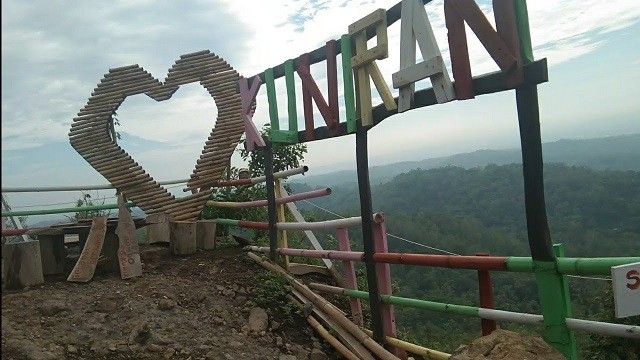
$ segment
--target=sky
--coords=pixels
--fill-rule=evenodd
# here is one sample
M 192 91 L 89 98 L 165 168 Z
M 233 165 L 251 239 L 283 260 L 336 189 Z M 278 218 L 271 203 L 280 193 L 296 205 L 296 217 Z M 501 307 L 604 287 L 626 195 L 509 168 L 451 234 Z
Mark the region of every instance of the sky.
M 82 1 L 32 1 L 2 0 L 2 187 L 106 184 L 106 180 L 78 155 L 67 140 L 71 122 L 109 68 L 137 64 L 162 81 L 179 55 L 207 49 L 222 57 L 242 75 L 249 76 L 313 50 L 347 32 L 348 26 L 378 8 L 388 9 L 398 1 L 294 0 L 218 0 L 152 1 L 148 0 Z M 640 133 L 640 7 L 636 0 L 528 0 L 534 57 L 548 59 L 550 82 L 539 85 L 542 141 Z M 408 111 L 385 120 L 370 132 L 370 165 L 429 158 L 480 149 L 518 148 L 519 141 L 514 92 L 510 91 Z M 118 111 L 122 147 L 158 181 L 188 178 L 216 119 L 216 105 L 203 87 L 196 83 L 182 86 L 169 101 L 157 102 L 141 94 L 126 99 Z M 312 175 L 355 167 L 355 137 L 348 136 L 310 143 L 305 161 Z M 15 210 L 45 203 L 57 208 L 80 197 L 78 192 L 59 193 L 5 194 Z M 451 71 L 442 0 L 435 0 L 425 7 L 450 75 Z M 399 71 L 400 21 L 389 27 L 389 58 L 377 62 L 389 86 L 392 73 Z M 471 31 L 467 30 L 473 76 L 498 69 Z M 269 121 L 264 85 L 257 96 L 258 108 L 253 120 L 258 128 Z M 321 91 L 326 94 L 325 64 L 311 66 Z M 280 115 L 285 114 L 286 99 L 284 80 L 276 80 Z M 479 0 L 478 4 L 493 24 L 491 1 Z M 303 127 L 301 103 L 298 99 L 299 127 Z M 242 167 L 242 160 L 234 154 L 232 165 Z M 430 87 L 428 79 L 417 84 L 417 89 Z M 98 192 L 95 196 L 114 196 L 112 192 Z M 170 190 L 177 195 L 184 194 L 179 187 Z M 297 78 L 297 96 L 301 99 L 300 82 Z M 323 122 L 316 111 L 316 127 Z M 374 105 L 382 101 L 374 95 Z M 280 119 L 285 129 L 287 119 Z

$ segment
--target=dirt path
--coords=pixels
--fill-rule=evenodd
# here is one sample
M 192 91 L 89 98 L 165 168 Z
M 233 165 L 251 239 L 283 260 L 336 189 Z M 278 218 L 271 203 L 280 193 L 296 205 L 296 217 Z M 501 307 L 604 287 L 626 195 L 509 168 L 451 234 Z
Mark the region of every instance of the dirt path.
M 181 258 L 170 256 L 168 248 L 142 246 L 143 277 L 126 281 L 113 274 L 97 272 L 92 281 L 86 284 L 69 283 L 62 277 L 48 278 L 44 286 L 16 291 L 2 291 L 2 359 L 156 359 L 278 359 L 283 360 L 306 359 L 320 360 L 335 357 L 331 348 L 320 342 L 300 316 L 295 315 L 293 324 L 283 322 L 279 317 L 266 319 L 253 300 L 259 284 L 256 280 L 261 268 L 250 260 L 235 244 L 223 243 L 218 250 Z

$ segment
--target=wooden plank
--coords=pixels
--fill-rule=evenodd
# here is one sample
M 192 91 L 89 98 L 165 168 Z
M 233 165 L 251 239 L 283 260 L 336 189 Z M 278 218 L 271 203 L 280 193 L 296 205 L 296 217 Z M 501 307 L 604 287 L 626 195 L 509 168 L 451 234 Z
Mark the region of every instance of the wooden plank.
M 400 70 L 405 69 L 415 64 L 416 47 L 415 38 L 413 27 L 414 0 L 402 0 L 401 15 L 400 46 Z M 412 105 L 415 89 L 415 85 L 411 83 L 404 86 L 397 85 L 396 78 L 398 73 L 393 73 L 392 78 L 393 88 L 399 88 L 398 107 L 398 112 L 403 112 L 410 109 Z
M 92 223 L 87 240 L 85 244 L 78 260 L 67 280 L 71 282 L 88 282 L 93 276 L 104 242 L 107 218 L 105 217 L 97 217 L 92 220 Z
M 411 65 L 397 72 L 392 75 L 393 87 L 398 88 L 406 87 L 408 85 L 413 84 L 417 81 L 421 80 L 442 72 L 443 70 L 443 62 L 441 57 L 437 56 L 426 61 Z
M 351 38 L 348 34 L 341 37 L 342 59 L 343 82 L 344 96 L 344 100 L 347 119 L 347 132 L 352 133 L 356 131 L 356 116 L 355 101 L 353 77 L 351 62 Z M 315 131 L 314 133 L 314 139 L 315 137 Z
M 367 70 L 373 81 L 375 86 L 379 93 L 387 110 L 392 110 L 397 108 L 394 98 L 389 89 L 376 63 L 372 62 L 366 66 Z
M 312 96 L 310 92 L 309 85 L 305 84 L 305 79 L 301 76 L 303 83 L 302 89 L 303 99 L 303 112 L 305 124 L 305 140 L 310 141 L 314 139 L 314 131 L 315 126 L 313 112 L 313 101 Z M 297 70 L 299 74 L 303 71 L 310 71 L 310 67 L 308 58 L 308 54 L 302 54 L 299 59 L 299 66 Z M 309 79 L 312 81 L 314 79 Z
M 504 42 L 500 34 L 496 32 L 477 4 L 474 0 L 446 0 L 452 3 L 457 12 L 464 20 L 472 30 L 502 71 L 507 72 L 513 66 L 517 65 L 517 61 L 514 54 L 509 51 L 509 47 Z M 515 18 L 515 13 L 511 12 L 511 16 Z M 506 15 L 503 11 L 501 14 Z M 515 20 L 512 22 L 515 24 Z
M 287 271 L 293 274 L 299 276 L 303 275 L 312 274 L 311 273 L 323 275 L 328 277 L 332 276 L 331 272 L 326 267 L 322 266 L 306 264 L 294 263 L 289 263 Z
M 448 38 L 457 98 L 462 100 L 474 98 L 470 63 L 464 24 L 466 22 L 502 71 L 506 74 L 508 85 L 513 86 L 520 84 L 515 80 L 522 80 L 519 74 L 521 69 L 513 69 L 513 67 L 522 67 L 522 63 L 517 60 L 519 55 L 512 52 L 510 48 L 515 47 L 516 36 L 514 36 L 516 29 L 515 11 L 512 3 L 509 8 L 502 8 L 494 15 L 508 18 L 501 18 L 495 22 L 501 24 L 500 28 L 511 43 L 510 47 L 503 40 L 503 34 L 498 33 L 491 25 L 474 0 L 445 0 L 445 21 L 449 35 Z
M 364 17 L 353 23 L 349 25 L 348 30 L 349 34 L 351 35 L 365 31 L 369 28 L 378 25 L 379 23 L 384 22 L 386 27 L 386 9 L 377 9 L 372 12 Z
M 455 99 L 455 92 L 444 63 L 429 20 L 423 5 L 419 0 L 403 0 L 403 16 L 401 26 L 401 59 L 400 70 L 392 75 L 394 88 L 400 88 L 399 105 L 399 113 L 409 110 L 412 106 L 415 91 L 415 87 L 412 83 L 429 77 L 439 103 L 444 103 Z M 415 64 L 415 42 L 417 41 L 424 61 L 419 64 Z
M 142 271 L 139 246 L 136 237 L 136 227 L 130 212 L 125 206 L 125 202 L 122 194 L 119 194 L 117 200 L 119 209 L 118 224 L 115 232 L 118 236 L 119 240 L 118 256 L 121 278 L 126 279 L 137 277 L 142 275 Z
M 362 126 L 368 126 L 372 125 L 373 121 L 371 113 L 372 104 L 370 79 L 366 67 L 361 67 L 356 69 L 354 67 L 354 72 L 356 76 L 356 96 L 358 100 L 358 104 L 355 110 L 359 111 L 357 115 L 360 117 Z M 356 50 L 356 54 L 366 51 L 366 38 L 364 33 L 361 33 L 353 35 Z M 353 57 L 352 59 L 352 69 L 353 67 Z
M 265 81 L 267 90 L 267 94 L 269 109 L 269 113 L 271 125 L 271 130 L 279 130 L 280 128 L 277 102 L 275 86 L 275 82 L 272 69 L 266 69 L 265 72 Z
M 279 244 L 279 248 L 288 248 L 287 234 L 286 230 L 278 230 Z M 280 205 L 276 205 L 277 213 L 277 219 L 280 224 L 286 222 L 285 213 L 283 204 L 278 204 Z M 275 195 L 276 199 L 284 197 L 281 191 L 283 187 L 280 179 L 275 179 Z M 287 269 L 289 268 L 289 256 L 285 255 L 283 256 L 284 264 L 284 268 Z
M 297 133 L 298 129 L 296 100 L 295 87 L 294 71 L 293 64 L 293 60 L 287 60 L 285 63 L 285 79 L 287 95 L 288 113 L 288 127 L 287 131 Z M 295 138 L 295 142 L 297 142 L 297 135 Z
M 246 135 L 245 144 L 245 149 L 251 151 L 258 147 L 262 147 L 266 145 L 255 125 L 252 118 L 253 115 L 252 106 L 256 101 L 256 97 L 261 84 L 262 83 L 259 77 L 255 77 L 249 89 L 247 78 L 239 78 L 240 95 L 242 104 L 242 115 Z
M 507 85 L 516 87 L 524 81 L 524 75 L 522 65 L 522 58 L 520 46 L 520 40 L 517 27 L 516 12 L 514 1 L 494 0 L 493 3 L 494 16 L 496 23 L 496 28 L 502 39 L 508 47 L 511 53 L 516 59 L 518 66 L 514 66 L 506 73 Z

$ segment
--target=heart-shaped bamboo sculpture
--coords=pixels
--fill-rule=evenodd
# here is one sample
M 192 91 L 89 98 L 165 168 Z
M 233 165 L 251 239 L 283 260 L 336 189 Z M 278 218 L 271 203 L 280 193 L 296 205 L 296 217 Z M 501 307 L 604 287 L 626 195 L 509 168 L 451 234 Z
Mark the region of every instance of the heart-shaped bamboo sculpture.
M 221 58 L 206 50 L 181 56 L 170 69 L 163 84 L 138 65 L 110 69 L 92 93 L 87 103 L 73 120 L 69 136 L 71 145 L 87 162 L 148 215 L 155 213 L 169 213 L 177 220 L 192 220 L 198 216 L 209 197 L 208 187 L 219 179 L 244 131 L 241 99 L 236 86 L 241 76 Z M 168 100 L 182 84 L 198 82 L 212 95 L 218 110 L 217 119 L 185 189 L 194 193 L 178 200 L 158 183 L 123 149 L 113 141 L 109 129 L 110 118 L 128 96 L 144 93 L 157 101 Z

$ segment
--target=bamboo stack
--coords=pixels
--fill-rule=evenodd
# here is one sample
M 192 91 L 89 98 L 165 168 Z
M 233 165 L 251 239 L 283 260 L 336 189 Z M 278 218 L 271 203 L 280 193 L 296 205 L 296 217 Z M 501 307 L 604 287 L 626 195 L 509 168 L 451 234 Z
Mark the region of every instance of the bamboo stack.
M 209 197 L 208 187 L 217 181 L 227 166 L 228 162 L 244 131 L 241 100 L 236 88 L 240 75 L 223 59 L 207 50 L 181 56 L 170 69 L 163 84 L 137 64 L 118 68 L 110 69 L 93 91 L 87 103 L 73 120 L 69 135 L 71 145 L 87 162 L 147 214 L 164 213 L 171 214 L 176 221 L 193 220 L 199 215 Z M 218 108 L 217 119 L 185 190 L 194 194 L 178 200 L 156 181 L 123 149 L 115 142 L 109 130 L 111 118 L 127 96 L 144 93 L 158 102 L 169 99 L 181 85 L 199 81 L 212 96 Z

